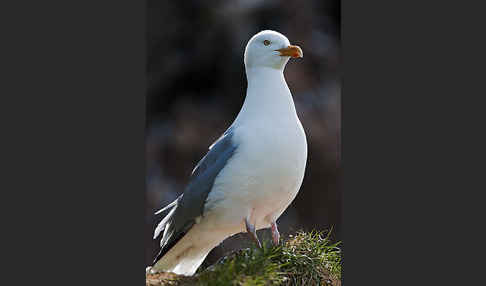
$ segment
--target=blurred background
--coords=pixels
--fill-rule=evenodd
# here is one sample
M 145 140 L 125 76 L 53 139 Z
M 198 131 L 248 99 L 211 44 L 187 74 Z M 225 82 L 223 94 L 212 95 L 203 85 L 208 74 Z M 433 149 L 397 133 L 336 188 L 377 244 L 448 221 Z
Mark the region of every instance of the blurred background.
M 246 79 L 243 58 L 246 43 L 257 32 L 267 29 L 275 30 L 287 36 L 291 43 L 301 46 L 305 58 L 289 61 L 284 74 L 293 96 L 298 114 L 307 135 L 308 147 L 308 159 L 304 181 L 297 197 L 278 221 L 280 231 L 283 236 L 299 230 L 325 229 L 333 228 L 333 239 L 342 240 L 341 207 L 341 166 L 340 161 L 341 107 L 340 4 L 337 0 L 287 1 L 270 0 L 210 1 L 197 0 L 173 1 L 148 0 L 147 46 L 148 50 L 147 73 L 148 78 L 146 130 L 146 249 L 146 265 L 150 264 L 159 250 L 158 241 L 152 240 L 153 229 L 163 216 L 155 216 L 154 212 L 174 200 L 182 193 L 194 166 L 205 154 L 210 146 L 231 124 L 241 108 L 246 92 Z M 252 243 L 243 233 L 228 239 L 212 251 L 205 261 L 206 265 L 212 263 L 224 254 L 234 249 L 246 247 Z M 260 230 L 258 234 L 261 238 L 270 238 L 270 230 Z

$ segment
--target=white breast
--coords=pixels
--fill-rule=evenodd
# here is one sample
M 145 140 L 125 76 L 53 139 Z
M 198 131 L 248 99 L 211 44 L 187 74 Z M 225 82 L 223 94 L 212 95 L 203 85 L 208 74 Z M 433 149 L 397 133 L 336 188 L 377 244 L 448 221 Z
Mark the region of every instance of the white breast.
M 240 194 L 247 196 L 249 205 L 255 210 L 253 216 L 256 220 L 257 228 L 268 227 L 272 220 L 276 220 L 295 197 L 302 183 L 307 159 L 307 146 L 305 134 L 299 121 L 296 117 L 291 121 L 280 121 L 269 128 L 254 126 L 243 131 L 249 133 L 244 137 L 253 139 L 241 145 L 241 152 L 240 167 L 247 166 L 241 177 L 242 181 L 247 181 L 247 187 L 239 189 Z
M 296 117 L 294 122 L 285 122 L 285 124 L 276 124 L 270 128 L 252 123 L 240 126 L 236 129 L 234 137 L 239 143 L 237 151 L 216 179 L 212 190 L 208 197 L 205 209 L 215 217 L 214 222 L 215 226 L 221 227 L 226 226 L 232 229 L 237 225 L 240 229 L 233 231 L 238 232 L 243 230 L 243 219 L 250 215 L 252 220 L 258 229 L 269 227 L 271 221 L 275 221 L 283 212 L 295 197 L 301 185 L 304 175 L 307 157 L 307 146 L 305 134 L 299 121 Z
M 205 216 L 211 217 L 209 227 L 220 228 L 228 228 L 229 232 L 236 233 L 244 230 L 244 219 L 249 216 L 258 229 L 269 227 L 271 222 L 278 218 L 295 197 L 301 185 L 303 179 L 307 157 L 307 145 L 304 131 L 296 113 L 292 97 L 281 72 L 269 70 L 254 71 L 249 79 L 247 95 L 243 108 L 233 124 L 234 130 L 233 139 L 238 146 L 235 153 L 217 177 L 207 199 L 205 207 Z

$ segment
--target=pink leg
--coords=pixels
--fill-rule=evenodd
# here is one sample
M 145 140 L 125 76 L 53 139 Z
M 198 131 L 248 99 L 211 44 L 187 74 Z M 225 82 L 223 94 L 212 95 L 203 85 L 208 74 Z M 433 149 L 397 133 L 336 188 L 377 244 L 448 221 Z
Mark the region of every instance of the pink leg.
M 256 231 L 255 226 L 251 224 L 248 219 L 245 219 L 246 228 L 247 232 L 250 236 L 251 239 L 255 241 L 255 242 L 259 248 L 262 248 L 261 244 L 256 233 Z
M 279 234 L 276 222 L 272 222 L 271 224 L 271 228 L 273 241 L 275 245 L 278 245 L 279 243 L 280 234 Z

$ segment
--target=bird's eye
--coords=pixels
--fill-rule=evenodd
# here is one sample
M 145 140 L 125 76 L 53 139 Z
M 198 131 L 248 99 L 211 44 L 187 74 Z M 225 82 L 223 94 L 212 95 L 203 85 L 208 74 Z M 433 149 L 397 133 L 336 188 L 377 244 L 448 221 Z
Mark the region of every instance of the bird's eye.
M 266 46 L 270 45 L 270 41 L 268 40 L 264 40 L 263 42 L 265 46 Z

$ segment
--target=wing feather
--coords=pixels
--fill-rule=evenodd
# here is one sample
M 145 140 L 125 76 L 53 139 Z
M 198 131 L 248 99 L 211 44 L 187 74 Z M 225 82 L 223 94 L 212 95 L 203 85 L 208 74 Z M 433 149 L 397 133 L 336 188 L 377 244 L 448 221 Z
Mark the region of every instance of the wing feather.
M 234 130 L 231 126 L 216 142 L 211 145 L 208 152 L 195 167 L 191 175 L 190 180 L 182 195 L 167 206 L 155 213 L 158 214 L 171 208 L 172 209 L 157 226 L 154 233 L 154 239 L 156 239 L 164 229 L 164 234 L 160 243 L 161 249 L 154 262 L 155 263 L 177 243 L 191 228 L 194 224 L 197 217 L 203 216 L 204 206 L 207 198 L 217 176 L 226 165 L 235 152 L 237 147 L 233 139 Z

